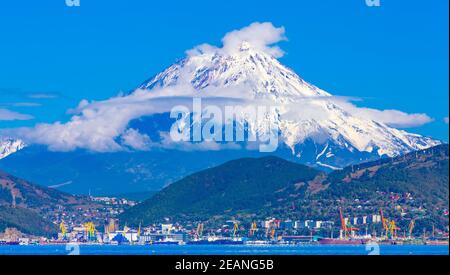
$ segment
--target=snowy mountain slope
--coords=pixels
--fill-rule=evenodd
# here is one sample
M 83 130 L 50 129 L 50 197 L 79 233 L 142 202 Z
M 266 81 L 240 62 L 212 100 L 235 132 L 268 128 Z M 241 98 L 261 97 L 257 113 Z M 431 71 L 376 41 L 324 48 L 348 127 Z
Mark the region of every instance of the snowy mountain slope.
M 291 96 L 330 96 L 330 94 L 306 82 L 291 70 L 282 65 L 276 59 L 262 51 L 257 50 L 247 43 L 243 42 L 239 50 L 233 55 L 220 54 L 216 52 L 190 56 L 171 66 L 153 78 L 143 83 L 139 88 L 151 90 L 156 87 L 165 87 L 179 85 L 188 82 L 197 90 L 201 90 L 210 86 L 222 88 L 238 85 L 244 83 L 250 88 L 250 92 L 255 98 L 259 95 L 269 95 L 273 100 L 284 102 Z
M 304 158 L 303 162 L 332 167 L 337 166 L 342 167 L 355 161 L 359 162 L 366 159 L 368 154 L 361 160 L 357 153 L 367 153 L 373 157 L 386 155 L 391 157 L 414 150 L 420 150 L 442 143 L 436 140 L 393 128 L 372 119 L 352 113 L 345 102 L 341 102 L 329 93 L 305 81 L 294 72 L 280 63 L 277 59 L 268 54 L 253 47 L 248 42 L 243 42 L 239 49 L 230 54 L 219 51 L 208 51 L 192 55 L 171 66 L 151 79 L 143 83 L 139 88 L 151 91 L 156 88 L 163 88 L 190 85 L 200 94 L 204 91 L 214 89 L 218 91 L 231 91 L 233 87 L 240 91 L 239 97 L 250 99 L 264 99 L 282 106 L 278 122 L 284 144 L 288 146 L 296 157 L 302 158 L 302 152 L 306 149 L 303 145 L 310 139 L 316 146 L 314 160 Z M 355 160 L 336 160 L 344 153 L 355 156 Z M 247 87 L 242 93 L 242 86 Z M 237 95 L 229 93 L 233 98 Z M 257 125 L 252 129 L 258 129 Z
M 25 146 L 25 144 L 20 140 L 10 139 L 3 138 L 5 139 L 0 138 L 0 159 L 6 158 L 8 156 L 24 148 Z

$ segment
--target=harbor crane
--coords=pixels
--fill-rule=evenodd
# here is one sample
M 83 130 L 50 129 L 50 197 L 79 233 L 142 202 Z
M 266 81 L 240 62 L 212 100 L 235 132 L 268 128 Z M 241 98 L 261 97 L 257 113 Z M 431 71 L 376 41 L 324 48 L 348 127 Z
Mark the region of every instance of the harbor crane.
M 196 230 L 196 234 L 197 238 L 201 238 L 203 235 L 204 224 L 203 223 L 199 223 Z
M 89 241 L 94 239 L 95 238 L 95 234 L 96 230 L 95 226 L 93 222 L 88 222 L 84 224 L 85 232 L 86 230 L 87 240 Z
M 253 222 L 251 225 L 250 231 L 249 232 L 249 236 L 253 236 L 257 230 L 257 226 L 256 222 Z
M 389 230 L 391 238 L 395 239 L 397 236 L 397 231 L 401 229 L 400 228 L 396 226 L 396 224 L 394 220 L 391 220 L 389 224 Z
M 272 240 L 276 237 L 275 236 L 276 231 L 274 227 L 273 227 L 271 231 L 271 232 L 270 236 Z
M 60 228 L 63 240 L 65 238 L 67 233 L 67 229 L 63 220 L 60 224 Z
M 386 238 L 388 237 L 389 227 L 389 222 L 384 216 L 383 210 L 381 209 L 380 208 L 380 212 L 382 224 L 383 229 L 385 233 Z M 382 233 L 381 235 L 383 235 Z
M 239 228 L 238 223 L 239 222 L 234 222 L 233 233 L 233 238 L 237 237 L 236 236 L 236 234 Z
M 360 230 L 358 229 L 360 228 L 352 227 L 348 222 L 347 224 L 343 216 L 342 209 L 339 209 L 340 218 L 341 224 L 341 228 L 344 233 L 344 238 L 347 239 L 348 239 L 348 232 L 352 232 Z
M 396 226 L 395 220 L 390 220 L 384 216 L 382 209 L 380 209 L 380 213 L 382 222 L 383 230 L 384 230 L 386 239 L 395 239 L 397 236 L 397 231 L 401 229 L 400 228 Z
M 130 229 L 126 224 L 123 229 L 124 234 L 125 233 L 127 233 L 131 230 Z
M 415 226 L 415 219 L 412 219 L 410 222 L 408 230 L 409 236 L 409 238 L 412 238 L 413 236 L 413 230 Z

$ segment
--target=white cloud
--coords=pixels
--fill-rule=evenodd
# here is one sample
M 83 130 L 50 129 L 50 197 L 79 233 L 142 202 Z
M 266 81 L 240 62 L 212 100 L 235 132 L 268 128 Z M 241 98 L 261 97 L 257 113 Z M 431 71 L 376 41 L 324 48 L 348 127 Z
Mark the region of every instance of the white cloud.
M 350 113 L 356 116 L 372 120 L 383 123 L 391 127 L 400 128 L 405 128 L 418 127 L 433 121 L 433 119 L 426 114 L 422 113 L 416 113 L 410 114 L 397 110 L 381 110 L 369 108 L 362 107 L 358 107 L 354 105 L 349 102 L 344 102 L 340 101 L 338 104 Z
M 285 31 L 284 27 L 275 27 L 271 22 L 258 23 L 260 22 L 255 22 L 241 29 L 232 31 L 226 34 L 222 39 L 223 47 L 219 48 L 208 44 L 202 44 L 186 52 L 190 56 L 204 53 L 221 52 L 228 54 L 232 54 L 234 52 L 239 50 L 245 41 L 246 42 L 256 49 L 261 50 L 277 58 L 281 57 L 285 54 L 279 47 L 274 44 L 287 39 L 285 36 Z
M 433 119 L 426 114 L 420 113 L 414 113 L 410 114 L 397 110 L 381 110 L 356 106 L 351 102 L 356 100 L 361 101 L 360 99 L 356 99 L 352 97 L 332 96 L 325 96 L 327 97 L 296 98 L 295 105 L 291 104 L 288 106 L 290 111 L 283 115 L 284 118 L 291 120 L 297 120 L 300 118 L 306 120 L 318 120 L 327 119 L 326 114 L 322 109 L 314 107 L 316 106 L 310 102 L 320 102 L 320 101 L 333 103 L 352 115 L 367 120 L 371 120 L 385 124 L 388 126 L 396 128 L 403 128 L 418 127 L 433 121 Z
M 33 102 L 18 102 L 10 104 L 15 107 L 37 107 L 42 106 L 42 104 Z
M 170 110 L 170 105 L 171 100 L 165 101 L 151 100 L 151 94 L 144 95 L 138 93 L 123 97 L 117 97 L 102 101 L 89 103 L 84 99 L 77 108 L 71 111 L 72 116 L 69 121 L 65 123 L 57 122 L 52 124 L 44 123 L 37 124 L 34 128 L 21 128 L 12 130 L 8 135 L 14 134 L 28 143 L 47 144 L 50 150 L 59 151 L 69 151 L 81 148 L 99 152 L 118 151 L 124 148 L 115 140 L 123 134 L 125 134 L 123 140 L 130 146 L 136 145 L 136 135 L 134 136 L 126 135 L 127 125 L 132 120 L 147 115 Z
M 247 42 L 258 49 L 266 52 L 270 54 L 275 57 L 280 57 L 284 54 L 282 50 L 277 46 L 270 46 L 283 40 L 286 40 L 284 27 L 280 27 L 278 28 L 273 26 L 272 23 L 268 22 L 263 23 L 255 22 L 248 26 L 241 29 L 230 32 L 225 35 L 222 40 L 223 44 L 223 49 L 226 51 L 233 51 L 237 49 L 241 46 L 243 42 Z
M 449 117 L 445 117 L 444 120 L 445 123 L 448 124 L 449 124 Z
M 381 122 L 389 126 L 396 128 L 406 128 L 419 127 L 429 123 L 434 120 L 426 114 L 422 113 L 417 113 L 409 114 L 401 111 L 395 110 L 380 110 L 365 108 L 358 108 L 356 113 L 364 117 L 371 119 L 375 121 Z
M 148 135 L 143 134 L 139 133 L 139 131 L 135 129 L 128 129 L 121 135 L 122 143 L 122 144 L 130 147 L 133 149 L 141 151 L 145 151 L 150 150 L 151 145 L 151 141 Z
M 151 93 L 147 91 L 138 91 L 126 96 L 112 98 L 104 101 L 90 102 L 86 100 L 81 101 L 77 108 L 70 111 L 71 117 L 69 121 L 65 123 L 57 122 L 52 124 L 40 123 L 32 128 L 25 127 L 11 130 L 3 134 L 20 138 L 29 144 L 46 144 L 51 151 L 71 151 L 79 148 L 97 152 L 108 152 L 125 150 L 129 149 L 143 151 L 150 150 L 156 147 L 168 149 L 187 150 L 215 150 L 240 148 L 235 144 L 220 144 L 204 142 L 195 144 L 186 143 L 174 143 L 163 133 L 159 133 L 162 139 L 159 143 L 152 142 L 148 136 L 128 127 L 130 121 L 141 117 L 159 113 L 168 113 L 175 105 L 192 106 L 192 95 L 188 96 L 174 87 L 156 90 Z M 387 110 L 383 111 L 365 108 L 359 108 L 341 98 L 331 98 L 305 99 L 306 100 L 329 100 L 334 101 L 346 111 L 360 117 L 402 127 L 416 126 L 431 121 L 428 116 L 420 114 L 408 114 L 394 110 Z M 307 102 L 295 102 L 295 106 L 286 105 L 287 108 L 294 111 L 285 113 L 282 119 L 295 120 L 304 120 L 313 119 L 318 120 L 327 119 L 322 109 L 317 109 Z M 254 104 L 258 106 L 270 104 L 266 101 L 218 97 L 212 97 L 213 91 L 204 93 L 202 102 L 206 105 L 229 106 Z
M 8 110 L 9 109 L 0 109 L 0 121 L 5 121 L 24 120 L 28 120 L 33 119 L 33 117 L 29 115 L 25 114 L 23 114 Z
M 53 93 L 32 93 L 28 95 L 29 98 L 36 99 L 53 99 L 58 97 L 58 95 Z
M 169 133 L 165 132 L 160 132 L 160 134 L 162 141 L 161 143 L 157 144 L 158 147 L 166 149 L 170 149 L 182 151 L 209 151 L 232 150 L 241 149 L 241 146 L 238 144 L 233 142 L 223 143 L 219 143 L 211 141 L 204 141 L 195 143 L 187 141 L 186 142 L 182 141 L 174 142 L 170 137 Z

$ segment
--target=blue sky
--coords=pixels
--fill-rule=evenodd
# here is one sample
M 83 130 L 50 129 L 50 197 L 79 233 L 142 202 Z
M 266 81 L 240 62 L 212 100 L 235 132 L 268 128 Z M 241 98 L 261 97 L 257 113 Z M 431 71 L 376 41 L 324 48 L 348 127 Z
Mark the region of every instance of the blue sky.
M 0 9 L 0 109 L 14 114 L 18 113 L 35 118 L 11 121 L 0 120 L 0 128 L 32 125 L 38 122 L 52 122 L 69 118 L 65 111 L 76 106 L 81 99 L 100 100 L 114 96 L 120 91 L 128 91 L 183 56 L 185 51 L 201 43 L 220 45 L 220 40 L 226 32 L 246 26 L 255 21 L 270 21 L 276 26 L 284 26 L 289 41 L 280 43 L 280 47 L 287 53 L 280 61 L 291 68 L 308 81 L 335 95 L 362 97 L 364 101 L 356 104 L 379 109 L 396 109 L 410 113 L 425 113 L 436 120 L 421 127 L 408 130 L 448 141 L 448 125 L 442 121 L 449 114 L 448 95 L 448 1 L 381 0 L 381 7 L 367 7 L 364 0 L 264 1 L 230 1 L 215 4 L 210 1 L 157 1 L 133 0 L 124 1 L 102 0 L 81 0 L 81 7 L 66 7 L 65 0 L 29 1 L 3 2 Z

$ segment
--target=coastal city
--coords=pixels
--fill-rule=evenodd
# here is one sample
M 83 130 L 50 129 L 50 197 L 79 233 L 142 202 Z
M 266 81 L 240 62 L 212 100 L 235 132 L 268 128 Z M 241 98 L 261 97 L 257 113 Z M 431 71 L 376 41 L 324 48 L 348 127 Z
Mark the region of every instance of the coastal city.
M 318 220 L 306 219 L 300 220 L 282 219 L 271 217 L 248 224 L 235 220 L 226 221 L 221 226 L 209 227 L 203 222 L 169 223 L 169 219 L 164 223 L 133 227 L 121 224 L 118 218 L 106 218 L 115 216 L 121 213 L 127 208 L 134 206 L 137 202 L 127 199 L 111 197 L 89 197 L 93 202 L 101 204 L 102 208 L 89 211 L 80 208 L 81 215 L 75 214 L 67 215 L 62 212 L 54 211 L 52 218 L 58 229 L 58 234 L 52 237 L 40 237 L 28 236 L 13 228 L 7 228 L 4 233 L 0 233 L 0 245 L 45 245 L 73 243 L 80 244 L 141 245 L 264 245 L 333 244 L 345 244 L 354 245 L 374 242 L 393 245 L 408 244 L 448 245 L 449 241 L 448 227 L 444 232 L 433 227 L 431 232 L 415 230 L 415 219 L 411 220 L 406 228 L 401 228 L 396 225 L 396 221 L 385 216 L 382 209 L 376 214 L 358 217 L 348 217 L 344 215 L 343 210 L 339 208 L 339 220 Z M 90 222 L 79 222 L 83 220 Z

